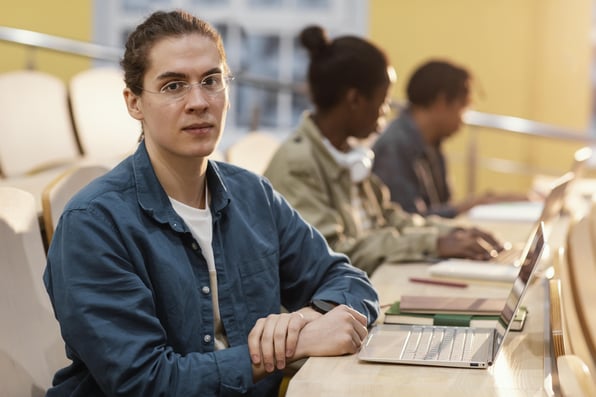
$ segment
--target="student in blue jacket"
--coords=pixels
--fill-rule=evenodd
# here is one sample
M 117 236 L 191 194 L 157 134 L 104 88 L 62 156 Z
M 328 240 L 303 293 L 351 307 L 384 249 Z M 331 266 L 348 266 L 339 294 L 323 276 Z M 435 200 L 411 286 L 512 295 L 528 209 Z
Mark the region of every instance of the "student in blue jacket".
M 379 309 L 377 295 L 363 271 L 353 267 L 345 256 L 332 252 L 319 232 L 309 225 L 265 179 L 238 167 L 208 160 L 221 138 L 227 112 L 230 75 L 221 38 L 212 26 L 183 11 L 155 12 L 130 34 L 121 64 L 126 74 L 124 96 L 130 115 L 141 122 L 143 135 L 136 152 L 104 176 L 95 180 L 73 198 L 62 215 L 49 250 L 44 279 L 72 364 L 57 373 L 47 396 L 276 396 L 283 368 L 289 363 L 308 356 L 342 355 L 356 352 L 367 335 L 367 327 L 377 319 Z M 288 309 L 288 313 L 279 313 L 282 306 Z

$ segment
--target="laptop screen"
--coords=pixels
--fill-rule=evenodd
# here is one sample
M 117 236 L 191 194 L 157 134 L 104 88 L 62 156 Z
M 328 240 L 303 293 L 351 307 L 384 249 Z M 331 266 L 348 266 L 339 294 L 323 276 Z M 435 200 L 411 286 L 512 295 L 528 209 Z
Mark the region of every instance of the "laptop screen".
M 502 345 L 504 338 L 511 326 L 513 318 L 528 287 L 533 274 L 534 274 L 545 244 L 544 229 L 544 225 L 541 221 L 537 228 L 534 228 L 533 235 L 529 243 L 526 247 L 520 261 L 520 269 L 508 296 L 503 310 L 500 315 L 500 319 L 496 328 L 494 357 L 496 357 Z
M 567 172 L 558 178 L 552 183 L 550 192 L 545 199 L 542 212 L 538 221 L 545 224 L 546 233 L 549 233 L 553 223 L 553 221 L 560 213 L 564 205 L 570 183 L 575 179 L 575 174 L 572 172 Z

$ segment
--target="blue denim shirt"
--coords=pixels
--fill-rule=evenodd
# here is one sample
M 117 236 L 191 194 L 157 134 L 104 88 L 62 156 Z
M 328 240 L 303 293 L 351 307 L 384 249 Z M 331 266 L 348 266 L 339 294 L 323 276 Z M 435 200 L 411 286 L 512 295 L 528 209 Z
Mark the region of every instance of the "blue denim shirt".
M 388 186 L 391 193 L 391 200 L 398 203 L 406 212 L 419 213 L 424 216 L 435 215 L 453 219 L 457 214 L 456 209 L 450 204 L 451 192 L 447 176 L 447 163 L 440 144 L 435 146 L 426 144 L 408 108 L 406 108 L 387 127 L 379 137 L 372 148 L 375 153 L 373 172 Z M 430 197 L 436 196 L 436 201 Z M 436 162 L 431 159 L 435 158 Z
M 345 256 L 332 252 L 319 232 L 306 223 L 266 179 L 232 165 L 210 161 L 207 172 L 213 219 L 213 249 L 218 277 L 219 299 L 222 320 L 230 348 L 214 351 L 214 324 L 207 266 L 200 249 L 184 222 L 173 209 L 153 170 L 145 146 L 142 142 L 137 151 L 106 175 L 95 180 L 76 195 L 67 206 L 56 229 L 49 251 L 44 279 L 72 364 L 56 374 L 48 396 L 185 396 L 268 396 L 277 393 L 280 374 L 275 373 L 254 385 L 246 338 L 257 319 L 279 311 L 282 304 L 292 312 L 307 305 L 311 299 L 321 299 L 349 305 L 368 317 L 369 325 L 378 317 L 378 296 L 364 273 L 350 264 Z

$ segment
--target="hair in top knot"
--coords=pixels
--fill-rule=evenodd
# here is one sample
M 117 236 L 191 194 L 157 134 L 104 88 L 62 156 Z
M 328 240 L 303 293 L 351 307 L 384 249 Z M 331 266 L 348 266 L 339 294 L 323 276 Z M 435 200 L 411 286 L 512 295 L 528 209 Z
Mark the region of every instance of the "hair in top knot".
M 311 58 L 315 58 L 329 48 L 331 42 L 325 30 L 321 26 L 312 25 L 304 28 L 300 34 L 300 41 L 302 46 L 306 48 Z
M 389 62 L 383 50 L 365 38 L 352 35 L 343 35 L 330 40 L 324 29 L 319 26 L 313 25 L 303 29 L 299 36 L 301 43 L 309 52 L 310 60 L 307 73 L 308 84 L 310 96 L 318 111 L 328 110 L 340 102 L 349 89 L 355 89 L 360 93 L 370 98 L 380 86 L 391 83 L 388 73 Z

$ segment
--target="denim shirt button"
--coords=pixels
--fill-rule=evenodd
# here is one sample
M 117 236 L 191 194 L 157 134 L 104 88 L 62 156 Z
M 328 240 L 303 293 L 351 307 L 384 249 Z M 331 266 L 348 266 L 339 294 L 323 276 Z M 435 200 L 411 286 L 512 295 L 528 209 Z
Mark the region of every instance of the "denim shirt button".
M 206 295 L 210 293 L 210 287 L 208 286 L 204 286 L 201 288 L 201 292 Z
M 212 340 L 212 336 L 209 334 L 205 334 L 203 338 L 203 341 L 206 343 L 210 343 Z
M 191 246 L 194 251 L 195 249 L 195 251 L 199 249 L 199 247 L 197 243 L 195 242 L 193 242 Z

